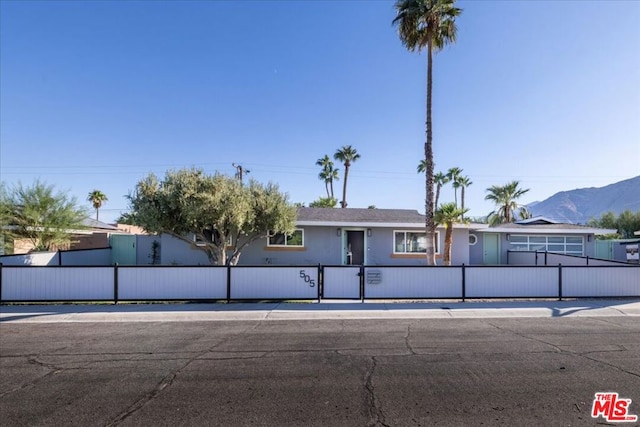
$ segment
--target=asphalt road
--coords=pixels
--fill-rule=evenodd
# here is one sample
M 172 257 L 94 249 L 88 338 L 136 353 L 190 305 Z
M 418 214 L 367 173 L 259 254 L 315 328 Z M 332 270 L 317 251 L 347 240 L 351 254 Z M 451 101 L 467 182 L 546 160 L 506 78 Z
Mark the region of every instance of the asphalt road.
M 631 400 L 630 412 L 640 415 L 640 322 L 637 317 L 557 318 L 283 320 L 156 322 L 0 323 L 0 424 L 9 426 L 32 425 L 172 425 L 358 426 L 505 425 L 602 425 L 606 421 L 589 416 L 595 392 L 614 391 Z

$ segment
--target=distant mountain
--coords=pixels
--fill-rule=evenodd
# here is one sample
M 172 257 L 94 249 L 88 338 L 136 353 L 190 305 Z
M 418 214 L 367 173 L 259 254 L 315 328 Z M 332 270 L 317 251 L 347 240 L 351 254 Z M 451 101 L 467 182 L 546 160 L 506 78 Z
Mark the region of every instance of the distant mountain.
M 534 216 L 543 216 L 558 221 L 568 223 L 583 224 L 593 217 L 598 218 L 603 214 L 612 210 L 616 215 L 626 210 L 634 212 L 640 211 L 640 176 L 598 188 L 584 188 L 560 192 L 542 201 L 532 203 L 526 206 Z

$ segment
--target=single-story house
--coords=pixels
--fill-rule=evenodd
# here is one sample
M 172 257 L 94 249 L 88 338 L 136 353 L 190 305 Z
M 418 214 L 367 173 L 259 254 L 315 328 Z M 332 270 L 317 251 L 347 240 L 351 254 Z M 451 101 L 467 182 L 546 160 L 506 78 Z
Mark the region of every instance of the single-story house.
M 294 233 L 286 236 L 278 235 L 256 241 L 243 250 L 238 265 L 263 265 L 267 264 L 282 265 L 426 265 L 425 246 L 425 216 L 414 210 L 393 209 L 319 208 L 302 207 L 298 209 L 297 227 Z M 163 235 L 161 243 L 162 264 L 187 264 L 189 259 L 194 264 L 204 264 L 208 262 L 202 251 L 186 249 L 187 245 L 178 239 Z M 455 224 L 453 233 L 452 264 L 469 264 L 468 238 L 469 225 Z M 439 225 L 436 234 L 436 260 L 440 263 L 444 246 L 445 228 Z M 194 257 L 196 251 L 201 253 Z
M 483 264 L 487 265 L 508 263 L 508 252 L 513 251 L 545 251 L 569 255 L 595 257 L 596 255 L 595 235 L 613 234 L 617 230 L 604 229 L 581 225 L 560 223 L 541 216 L 491 227 L 484 225 L 473 225 L 469 236 L 470 241 L 476 242 L 469 246 L 469 260 L 471 264 Z
M 313 208 L 302 207 L 298 209 L 296 231 L 290 235 L 277 235 L 255 241 L 243 250 L 239 261 L 239 265 L 417 265 L 426 265 L 425 246 L 425 216 L 414 210 L 395 209 Z M 452 254 L 452 265 L 484 265 L 509 264 L 509 251 L 545 251 L 577 256 L 596 257 L 595 235 L 610 234 L 615 231 L 579 225 L 557 223 L 542 216 L 530 219 L 491 227 L 487 224 L 454 224 Z M 205 265 L 209 263 L 205 253 L 198 248 L 196 244 L 190 245 L 177 238 L 165 234 L 161 236 L 139 236 L 150 240 L 144 246 L 140 243 L 138 250 L 151 253 L 150 238 L 159 243 L 160 265 Z M 443 226 L 438 226 L 436 240 L 436 260 L 440 265 L 444 246 L 445 230 Z M 138 259 L 151 259 L 150 255 L 142 256 L 138 253 Z

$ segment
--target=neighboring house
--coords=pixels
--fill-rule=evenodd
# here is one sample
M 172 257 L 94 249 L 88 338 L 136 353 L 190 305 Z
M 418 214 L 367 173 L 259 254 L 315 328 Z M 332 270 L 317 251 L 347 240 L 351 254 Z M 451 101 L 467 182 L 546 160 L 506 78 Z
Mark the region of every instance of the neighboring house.
M 580 256 L 596 257 L 595 235 L 614 234 L 616 230 L 596 228 L 580 225 L 559 223 L 544 217 L 536 217 L 526 220 L 489 227 L 485 225 L 474 225 L 470 233 L 470 242 L 475 241 L 469 248 L 469 259 L 471 264 L 483 264 L 487 265 L 500 264 L 508 264 L 508 251 L 545 251 L 569 255 Z
M 143 227 L 137 226 L 136 225 L 124 224 L 116 223 L 115 226 L 119 231 L 130 234 L 141 235 L 147 235 L 150 234 L 146 232 Z
M 426 265 L 425 246 L 425 216 L 414 210 L 388 209 L 322 208 L 311 208 L 304 207 L 298 209 L 297 230 L 290 236 L 277 235 L 271 238 L 255 241 L 241 253 L 239 265 L 261 265 L 265 264 L 288 265 L 322 264 L 329 265 Z M 468 242 L 469 238 L 468 225 L 456 224 L 453 232 L 452 264 L 469 264 Z M 444 246 L 444 227 L 438 227 L 436 242 L 436 259 L 441 260 Z
M 115 234 L 128 234 L 127 232 L 119 229 L 115 226 L 94 219 L 88 218 L 82 221 L 83 228 L 75 230 L 67 230 L 71 236 L 71 243 L 54 248 L 52 250 L 73 250 L 110 248 L 110 237 Z M 28 239 L 18 238 L 13 241 L 13 254 L 23 254 L 31 252 L 34 248 L 33 243 Z

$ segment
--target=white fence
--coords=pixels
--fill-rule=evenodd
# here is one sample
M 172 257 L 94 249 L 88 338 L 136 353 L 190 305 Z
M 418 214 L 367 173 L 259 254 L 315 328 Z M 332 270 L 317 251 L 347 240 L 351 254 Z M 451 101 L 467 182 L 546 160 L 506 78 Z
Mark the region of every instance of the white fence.
M 496 298 L 631 297 L 640 297 L 640 266 L 454 266 L 450 267 L 400 266 L 267 266 L 201 267 L 138 266 L 116 267 L 0 266 L 0 302 L 73 301 L 229 300 L 344 299 L 445 299 Z
M 603 266 L 591 266 L 589 267 L 562 267 L 562 295 L 566 297 L 583 297 L 600 296 L 623 297 L 640 296 L 640 268 L 626 268 Z
M 518 298 L 551 297 L 558 296 L 559 270 L 553 267 L 512 267 L 508 266 L 500 267 L 466 267 L 466 282 L 465 297 L 472 298 Z
M 4 255 L 0 257 L 0 263 L 6 266 L 53 266 L 60 265 L 58 252 L 38 252 L 34 253 L 13 255 Z
M 4 255 L 0 256 L 0 264 L 7 266 L 110 266 L 112 263 L 112 248 L 99 248 L 97 249 L 79 249 L 51 252 L 36 252 L 24 254 L 12 255 Z
M 394 298 L 405 299 L 409 298 L 416 299 L 454 298 L 462 299 L 462 269 L 454 267 L 397 267 L 375 268 L 366 268 L 365 277 L 365 288 L 364 297 L 369 298 L 379 298 L 390 299 Z
M 235 267 L 230 269 L 230 299 L 318 299 L 318 267 L 288 267 L 274 266 L 272 267 Z
M 223 267 L 118 267 L 118 300 L 156 300 L 225 299 L 227 294 L 227 269 Z
M 1 277 L 0 301 L 109 301 L 114 300 L 114 268 L 108 267 L 41 267 L 2 267 Z

